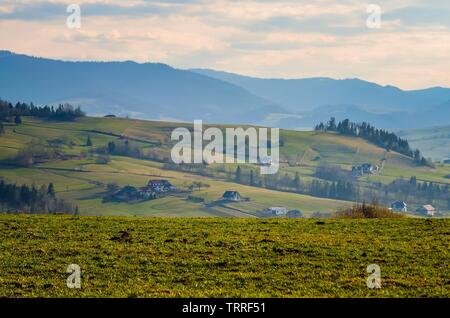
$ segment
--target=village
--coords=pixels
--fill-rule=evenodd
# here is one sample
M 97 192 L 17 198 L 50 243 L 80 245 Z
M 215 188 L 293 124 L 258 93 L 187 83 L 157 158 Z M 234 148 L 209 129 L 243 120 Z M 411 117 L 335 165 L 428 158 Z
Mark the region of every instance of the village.
M 126 186 L 122 188 L 118 191 L 108 195 L 104 197 L 104 201 L 111 201 L 132 203 L 156 199 L 160 198 L 166 195 L 171 193 L 173 194 L 179 192 L 177 188 L 171 184 L 168 180 L 160 179 L 162 180 L 150 180 L 146 186 L 141 187 L 137 188 L 133 186 Z
M 140 187 L 136 187 L 127 185 L 112 194 L 105 197 L 103 201 L 108 201 L 132 203 L 158 199 L 170 195 L 181 195 L 185 193 L 194 191 L 191 186 L 189 191 L 184 191 L 178 188 L 165 179 L 149 180 L 146 186 Z M 426 204 L 419 207 L 411 212 L 406 202 L 397 200 L 390 205 L 389 210 L 400 213 L 407 213 L 427 217 L 434 217 L 438 212 L 435 207 L 430 204 Z M 265 218 L 304 218 L 303 212 L 297 209 L 293 210 L 289 210 L 285 207 L 279 206 L 273 206 L 257 212 L 259 216 Z M 231 204 L 241 202 L 246 202 L 251 201 L 251 198 L 242 196 L 238 191 L 228 190 L 223 193 L 223 195 L 212 203 L 217 204 Z M 370 167 L 363 166 L 366 171 L 370 171 Z

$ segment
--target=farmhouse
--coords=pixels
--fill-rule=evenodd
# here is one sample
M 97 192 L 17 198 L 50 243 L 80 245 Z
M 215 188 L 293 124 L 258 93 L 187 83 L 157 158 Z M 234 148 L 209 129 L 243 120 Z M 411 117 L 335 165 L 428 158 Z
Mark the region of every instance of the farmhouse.
M 241 196 L 239 192 L 235 191 L 227 191 L 222 195 L 223 200 L 228 201 L 232 201 L 236 202 L 241 200 Z
M 352 168 L 352 172 L 361 175 L 368 174 L 372 174 L 376 173 L 379 169 L 379 167 L 377 166 L 375 166 L 369 163 L 363 163 L 362 165 L 354 166 Z
M 263 213 L 270 216 L 281 216 L 286 215 L 287 211 L 288 210 L 284 207 L 271 207 L 267 209 L 263 212 Z
M 424 205 L 416 210 L 417 213 L 419 214 L 428 216 L 433 217 L 436 211 L 436 209 L 431 205 Z
M 163 180 L 150 180 L 148 183 L 147 187 L 149 191 L 152 191 L 157 193 L 161 193 L 168 192 L 176 190 L 176 187 L 171 184 L 168 180 Z
M 400 201 L 396 201 L 391 204 L 391 209 L 396 212 L 406 212 L 408 211 L 406 202 Z

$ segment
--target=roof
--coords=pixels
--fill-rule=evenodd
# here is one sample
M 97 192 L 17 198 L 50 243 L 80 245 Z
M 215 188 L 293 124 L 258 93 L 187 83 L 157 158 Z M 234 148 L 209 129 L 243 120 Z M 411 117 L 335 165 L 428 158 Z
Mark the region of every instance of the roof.
M 239 192 L 235 191 L 226 191 L 223 195 L 223 197 L 227 197 L 231 196 L 240 195 Z
M 151 180 L 147 183 L 149 184 L 147 185 L 156 184 L 171 185 L 169 181 L 164 179 L 160 179 L 162 180 Z
M 405 202 L 401 201 L 396 201 L 391 204 L 392 206 L 397 205 L 395 206 L 400 205 L 406 207 L 407 205 Z
M 431 205 L 425 205 L 420 208 L 427 210 L 428 211 L 433 211 L 436 209 Z

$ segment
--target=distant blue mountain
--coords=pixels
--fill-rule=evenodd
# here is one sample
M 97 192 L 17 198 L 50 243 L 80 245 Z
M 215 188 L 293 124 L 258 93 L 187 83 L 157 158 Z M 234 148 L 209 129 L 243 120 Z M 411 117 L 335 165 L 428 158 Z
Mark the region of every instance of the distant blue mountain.
M 117 114 L 140 118 L 188 121 L 199 119 L 212 123 L 258 124 L 283 128 L 312 128 L 317 122 L 327 120 L 331 116 L 341 119 L 348 118 L 354 121 L 366 121 L 383 128 L 404 129 L 450 124 L 450 88 L 433 88 L 408 92 L 392 86 L 383 86 L 358 79 L 336 80 L 328 78 L 316 78 L 287 80 L 281 79 L 263 79 L 210 70 L 181 70 L 159 63 L 111 62 L 70 62 L 40 58 L 0 51 L 0 98 L 14 102 L 23 101 L 42 105 L 68 102 L 81 107 L 90 115 Z
M 307 110 L 312 110 L 325 105 L 356 105 L 361 109 L 373 112 L 390 112 L 394 111 L 411 112 L 438 105 L 450 100 L 450 88 L 436 88 L 413 91 L 405 91 L 393 86 L 383 86 L 358 79 L 351 79 L 337 80 L 329 78 L 283 79 L 264 79 L 205 69 L 193 69 L 192 71 L 231 83 L 242 87 L 254 94 L 277 103 L 294 112 L 301 112 Z
M 52 104 L 62 102 L 70 102 L 80 106 L 90 114 L 104 114 L 113 113 L 121 115 L 126 114 L 143 118 L 185 120 L 201 119 L 213 122 L 224 122 L 239 119 L 246 120 L 240 114 L 266 107 L 271 103 L 235 85 L 188 71 L 175 69 L 167 65 L 150 63 L 140 64 L 133 62 L 72 62 L 60 61 L 15 54 L 7 51 L 0 51 L 0 98 L 15 101 L 32 101 L 38 104 Z
M 428 100 L 430 103 L 437 104 L 442 104 L 448 102 L 450 102 L 450 90 L 449 88 L 437 87 L 433 87 L 435 88 L 431 88 L 420 90 L 413 90 L 408 92 L 412 94 L 412 95 L 420 98 L 424 98 Z

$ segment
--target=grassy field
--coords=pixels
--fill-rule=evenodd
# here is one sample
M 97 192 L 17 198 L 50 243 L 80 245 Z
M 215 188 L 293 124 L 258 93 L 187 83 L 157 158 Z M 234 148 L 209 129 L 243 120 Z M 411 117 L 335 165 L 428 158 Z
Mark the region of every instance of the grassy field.
M 162 164 L 154 161 L 134 159 L 128 157 L 112 156 L 109 164 L 97 164 L 95 156 L 65 160 L 55 160 L 25 168 L 6 166 L 0 166 L 0 177 L 9 182 L 41 185 L 53 182 L 59 195 L 77 202 L 82 214 L 89 215 L 181 216 L 253 216 L 269 206 L 283 206 L 289 209 L 300 209 L 306 216 L 314 212 L 333 212 L 344 207 L 348 207 L 351 203 L 346 201 L 332 200 L 241 185 L 220 177 L 220 173 L 214 178 L 163 169 Z M 417 166 L 408 158 L 394 152 L 387 152 L 358 138 L 351 138 L 327 133 L 288 131 L 282 131 L 281 136 L 285 144 L 281 149 L 281 159 L 301 163 L 295 166 L 282 166 L 280 173 L 294 175 L 297 171 L 304 183 L 318 178 L 313 174 L 318 165 L 323 164 L 337 165 L 349 169 L 352 165 L 367 162 L 377 164 L 381 158 L 387 158 L 381 175 L 361 178 L 362 185 L 374 182 L 388 183 L 397 178 L 416 176 L 421 181 L 431 181 L 443 184 L 450 184 L 450 179 L 445 177 L 450 174 L 450 165 L 440 165 L 434 169 Z M 21 149 L 29 147 L 30 141 L 44 146 L 53 140 L 65 140 L 71 142 L 61 145 L 58 151 L 75 156 L 90 149 L 84 145 L 88 134 L 95 147 L 103 146 L 121 136 L 142 140 L 136 143 L 144 150 L 160 149 L 167 152 L 171 148 L 170 134 L 173 129 L 179 126 L 189 126 L 189 124 L 144 121 L 118 118 L 94 118 L 88 117 L 72 122 L 45 121 L 34 118 L 23 118 L 23 124 L 18 126 L 7 126 L 5 135 L 0 136 L 0 160 L 11 158 Z M 129 185 L 143 186 L 152 178 L 166 178 L 177 186 L 182 186 L 196 180 L 211 185 L 192 194 L 204 198 L 207 203 L 219 199 L 225 190 L 237 190 L 244 196 L 252 198 L 250 202 L 224 206 L 211 206 L 187 201 L 181 197 L 173 197 L 135 204 L 119 203 L 101 203 L 108 183 L 114 182 L 121 186 Z M 228 165 L 224 168 L 232 171 L 236 170 L 236 165 Z M 207 169 L 216 169 L 213 165 Z
M 449 219 L 320 220 L 306 219 L 294 220 L 284 219 L 170 218 L 91 217 L 0 215 L 0 297 L 450 297 L 449 235 L 450 223 Z M 69 289 L 66 285 L 68 264 L 79 264 L 82 272 L 81 289 Z M 375 263 L 381 267 L 381 289 L 369 289 L 366 285 L 367 276 L 366 267 Z M 127 234 L 119 235 L 122 230 Z

